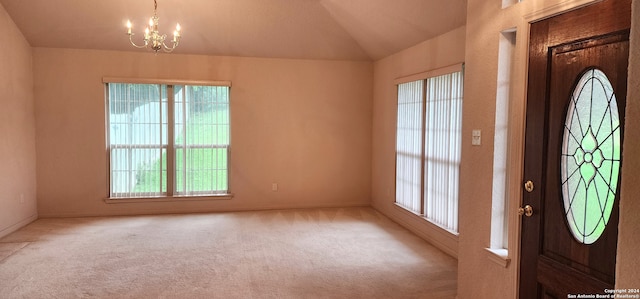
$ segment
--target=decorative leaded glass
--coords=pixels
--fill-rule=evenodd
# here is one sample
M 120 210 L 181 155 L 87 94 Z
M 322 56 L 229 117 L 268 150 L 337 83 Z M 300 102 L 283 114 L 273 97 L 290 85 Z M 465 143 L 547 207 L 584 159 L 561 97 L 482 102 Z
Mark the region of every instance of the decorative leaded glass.
M 621 138 L 618 108 L 612 85 L 605 74 L 600 69 L 590 69 L 583 74 L 574 88 L 567 112 L 563 138 L 561 164 L 562 191 L 565 214 L 571 232 L 578 241 L 585 244 L 592 244 L 602 235 L 611 215 L 618 183 L 620 170 Z

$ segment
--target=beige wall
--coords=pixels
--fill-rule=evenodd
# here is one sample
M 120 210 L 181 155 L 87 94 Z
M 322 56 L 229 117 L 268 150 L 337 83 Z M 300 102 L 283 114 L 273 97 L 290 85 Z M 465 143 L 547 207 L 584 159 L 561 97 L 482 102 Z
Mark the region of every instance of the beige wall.
M 374 67 L 373 116 L 373 148 L 372 171 L 372 203 L 374 207 L 392 219 L 402 224 L 453 256 L 457 255 L 457 237 L 450 234 L 432 225 L 423 219 L 395 205 L 395 138 L 397 103 L 397 90 L 394 84 L 394 79 L 463 62 L 465 53 L 465 27 L 461 27 L 447 33 L 375 62 Z
M 32 61 L 32 54 L 30 46 L 6 12 L 0 4 L 0 35 L 3 41 L 0 47 L 0 174 L 0 237 L 5 235 L 36 219 L 37 215 L 35 185 L 36 187 L 36 172 L 35 130 Z
M 64 216 L 196 212 L 257 209 L 364 205 L 370 202 L 372 62 L 359 62 L 222 57 L 132 52 L 34 48 L 34 63 L 37 134 L 38 211 L 41 216 Z M 231 80 L 231 151 L 230 184 L 234 199 L 228 200 L 147 203 L 107 204 L 103 202 L 107 194 L 107 158 L 105 150 L 105 106 L 103 76 L 114 77 L 208 80 Z M 278 192 L 271 191 L 272 183 L 278 183 Z
M 640 241 L 640 186 L 638 179 L 640 175 L 640 0 L 633 0 L 630 58 L 627 103 L 626 108 L 622 174 L 622 183 L 620 207 L 620 216 L 616 281 L 616 288 L 640 288 L 640 259 L 639 255 Z
M 497 81 L 499 39 L 502 31 L 517 27 L 516 42 L 519 49 L 514 55 L 522 62 L 526 54 L 522 54 L 528 34 L 524 32 L 526 26 L 519 23 L 521 12 L 512 8 L 505 11 L 501 9 L 501 1 L 469 0 L 467 10 L 466 57 L 463 117 L 461 176 L 460 175 L 459 239 L 458 298 L 515 298 L 517 265 L 511 262 L 506 268 L 503 264 L 494 262 L 495 258 L 484 249 L 490 246 L 492 191 L 494 130 Z M 512 98 L 509 102 L 511 130 L 522 130 L 514 124 L 522 123 L 523 115 L 524 91 L 522 70 L 516 61 L 512 71 Z M 482 130 L 482 144 L 478 146 L 471 146 L 471 130 Z M 511 259 L 517 258 L 517 249 L 511 247 L 508 254 Z M 520 7 L 540 1 L 526 1 L 516 5 Z M 522 144 L 522 139 L 515 139 L 510 144 Z M 511 173 L 520 173 L 516 168 L 521 162 L 515 162 L 516 169 Z M 520 180 L 516 174 L 510 178 Z M 512 200 L 519 197 L 512 195 Z M 511 162 L 518 159 L 514 157 Z

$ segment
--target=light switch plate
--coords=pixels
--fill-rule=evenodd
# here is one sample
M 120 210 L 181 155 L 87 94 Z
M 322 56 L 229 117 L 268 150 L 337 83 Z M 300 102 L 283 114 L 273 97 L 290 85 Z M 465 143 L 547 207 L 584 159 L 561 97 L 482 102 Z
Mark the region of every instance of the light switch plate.
M 472 144 L 473 146 L 477 146 L 481 145 L 481 130 L 477 129 L 476 130 L 472 130 Z

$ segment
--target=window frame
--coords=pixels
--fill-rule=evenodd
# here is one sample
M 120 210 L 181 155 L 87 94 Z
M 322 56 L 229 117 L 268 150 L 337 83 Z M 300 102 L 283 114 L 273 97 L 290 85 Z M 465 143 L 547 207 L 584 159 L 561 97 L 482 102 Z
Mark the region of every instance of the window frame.
M 231 192 L 230 178 L 231 136 L 231 81 L 172 80 L 160 79 L 104 77 L 102 81 L 105 89 L 105 140 L 107 167 L 107 194 L 105 203 L 175 201 L 219 199 L 230 199 L 234 196 Z M 159 192 L 140 192 L 133 196 L 125 196 L 133 192 L 124 192 L 115 197 L 111 187 L 112 181 L 111 154 L 112 148 L 119 148 L 110 144 L 110 113 L 109 84 L 136 84 L 157 85 L 161 87 L 166 87 L 167 102 L 166 117 L 167 139 L 165 143 L 161 136 L 160 151 L 164 150 L 167 157 L 166 168 L 166 191 L 161 188 Z M 176 123 L 175 104 L 186 105 L 186 98 L 179 104 L 173 88 L 178 85 L 183 87 L 183 93 L 187 86 L 204 86 L 227 87 L 227 105 L 229 110 L 228 119 L 228 141 L 226 145 L 214 144 L 193 145 L 186 142 L 181 143 L 177 142 L 174 137 Z M 187 150 L 194 147 L 201 148 L 226 148 L 226 190 L 217 191 L 189 191 L 177 192 L 177 158 L 175 154 L 177 149 Z M 139 145 L 143 147 L 158 148 L 154 145 Z M 162 118 L 159 123 L 160 127 L 164 126 Z M 161 178 L 160 185 L 164 184 Z M 160 92 L 162 98 L 163 91 Z

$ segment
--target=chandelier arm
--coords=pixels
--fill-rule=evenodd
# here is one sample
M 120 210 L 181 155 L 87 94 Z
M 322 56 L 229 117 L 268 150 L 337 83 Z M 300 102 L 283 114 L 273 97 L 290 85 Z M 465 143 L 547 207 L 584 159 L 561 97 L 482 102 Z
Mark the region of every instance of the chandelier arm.
M 163 41 L 162 43 L 164 52 L 170 53 L 171 52 L 178 46 L 178 41 L 174 42 L 172 42 L 172 47 L 167 46 Z
M 145 41 L 144 45 L 140 46 L 135 43 L 132 39 L 132 36 L 135 34 L 131 33 L 133 34 L 129 34 L 129 38 L 130 42 L 134 47 L 139 48 L 146 48 L 147 46 L 147 42 Z

